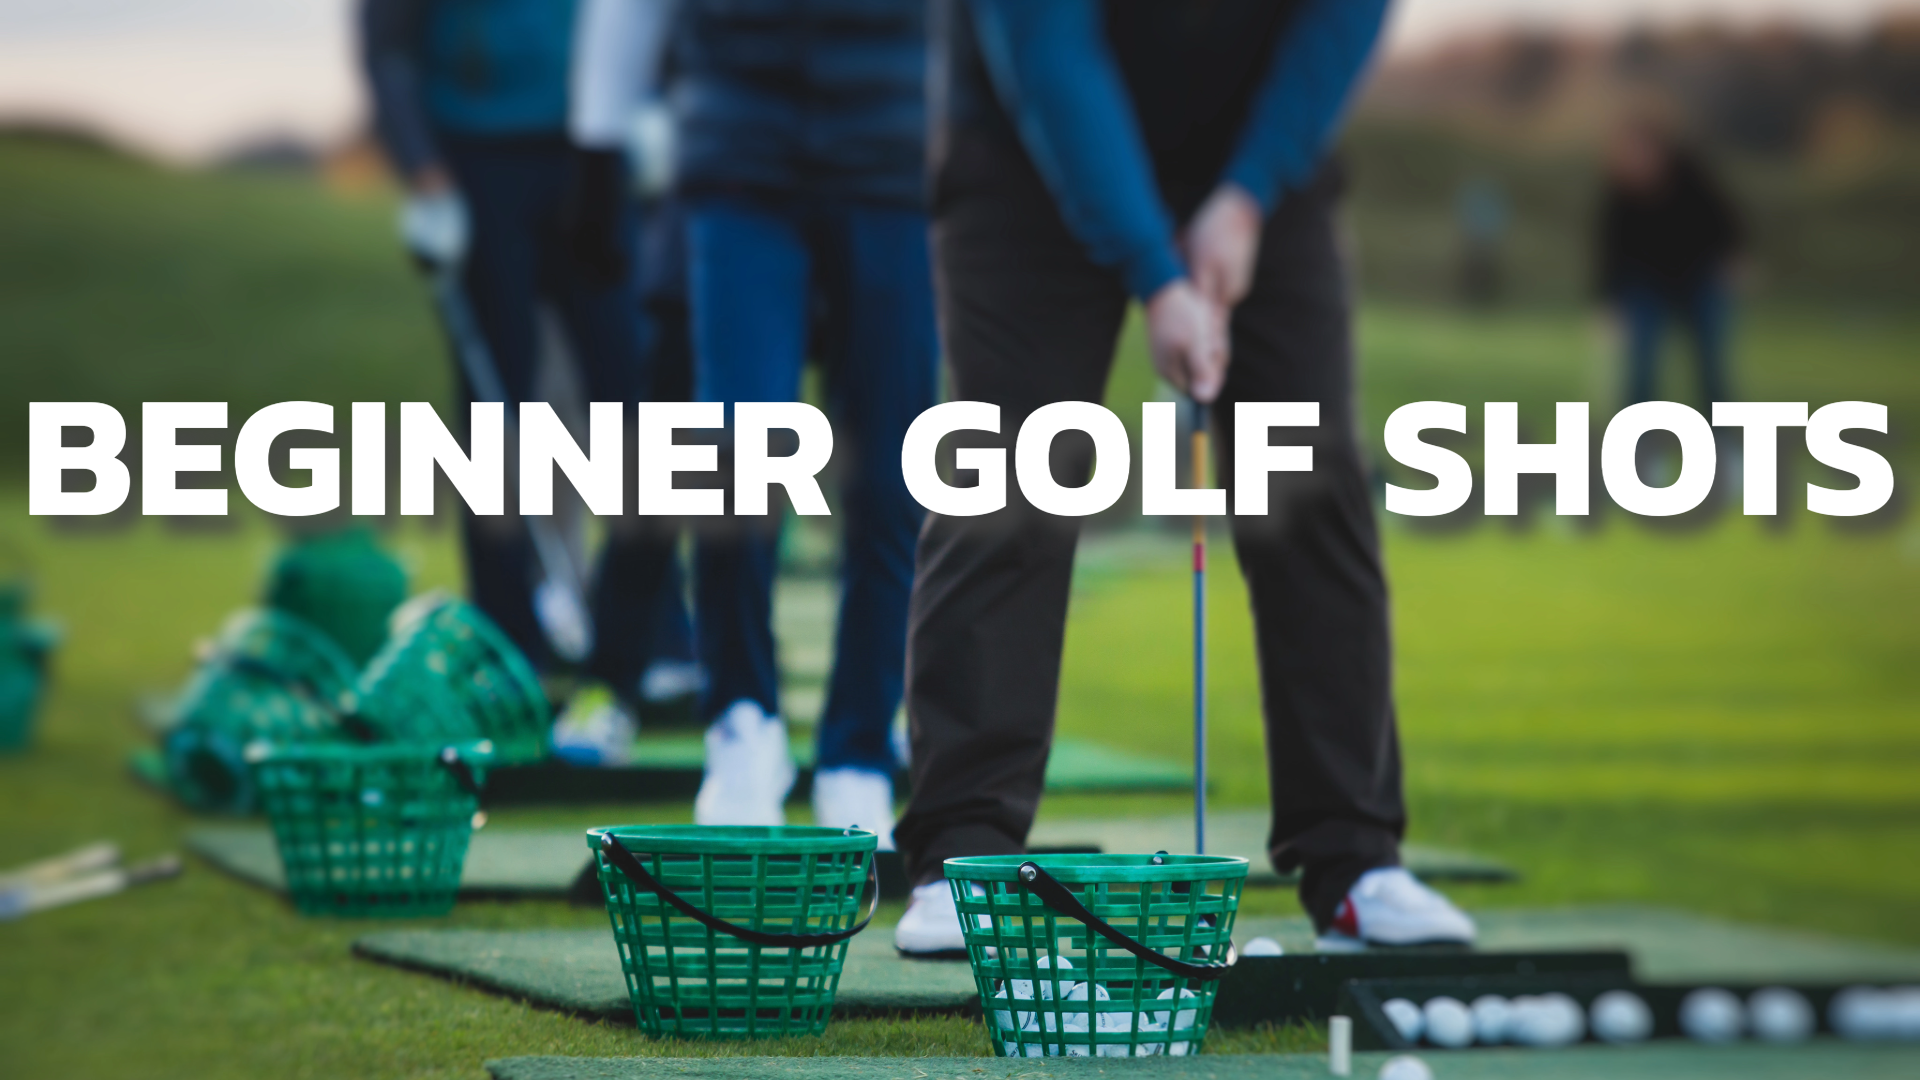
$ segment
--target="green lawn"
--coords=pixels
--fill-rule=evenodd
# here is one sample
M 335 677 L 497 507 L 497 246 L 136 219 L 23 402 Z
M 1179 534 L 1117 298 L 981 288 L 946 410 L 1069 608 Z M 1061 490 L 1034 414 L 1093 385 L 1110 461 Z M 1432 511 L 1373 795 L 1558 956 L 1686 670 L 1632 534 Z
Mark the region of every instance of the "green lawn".
M 1398 685 L 1415 838 L 1497 854 L 1527 875 L 1522 885 L 1457 890 L 1471 906 L 1631 899 L 1906 943 L 1920 943 L 1920 783 L 1920 622 L 1920 527 L 1893 519 L 1854 529 L 1797 514 L 1773 530 L 1734 517 L 1694 532 L 1651 529 L 1613 516 L 1588 532 L 1546 518 L 1525 530 L 1487 524 L 1444 535 L 1387 523 L 1399 649 Z M 391 400 L 437 394 L 445 376 L 419 294 L 390 250 L 383 202 L 322 194 L 298 180 L 178 175 L 78 151 L 0 142 L 0 368 L 14 432 L 30 399 L 228 398 L 239 410 L 282 397 Z M 475 1076 L 483 1058 L 522 1053 L 679 1053 L 725 1049 L 664 1044 L 349 957 L 345 945 L 363 926 L 295 918 L 281 902 L 194 865 L 180 881 L 0 927 L 0 1076 Z M 0 484 L 0 541 L 20 546 L 39 577 L 42 607 L 69 628 L 38 749 L 0 763 L 0 867 L 108 836 L 139 856 L 175 847 L 191 819 L 126 780 L 122 756 L 141 741 L 131 702 L 185 674 L 191 642 L 253 596 L 277 538 L 257 516 L 239 516 L 226 531 L 178 531 L 154 520 L 57 531 L 28 517 L 16 478 Z M 1179 758 L 1188 753 L 1187 589 L 1180 543 L 1174 538 L 1096 543 L 1079 573 L 1060 712 L 1063 730 Z M 1370 306 L 1360 326 L 1369 430 L 1399 401 L 1520 400 L 1542 417 L 1554 399 L 1606 400 L 1606 357 L 1583 314 L 1545 310 L 1474 319 L 1432 309 Z M 1884 400 L 1900 425 L 1920 400 L 1920 320 L 1760 309 L 1742 336 L 1747 397 Z M 1224 542 L 1213 580 L 1214 773 L 1220 805 L 1259 806 L 1266 795 L 1248 617 Z M 987 1048 L 976 1026 L 940 1019 L 912 1025 L 854 1021 L 774 1050 L 799 1053 L 981 1053 Z M 444 920 L 451 926 L 599 925 L 604 916 L 548 903 L 475 903 Z M 447 528 L 409 527 L 392 537 L 423 588 L 457 582 L 457 557 Z M 684 805 L 503 813 L 498 821 L 555 823 L 685 815 Z M 1050 800 L 1044 815 L 1184 812 L 1180 798 Z M 1134 341 L 1109 397 L 1123 407 L 1153 392 Z M 1215 1051 L 1299 1045 L 1309 1032 L 1219 1038 Z M 1293 911 L 1286 892 L 1250 893 L 1252 910 Z M 18 437 L 0 449 L 0 475 L 18 478 Z

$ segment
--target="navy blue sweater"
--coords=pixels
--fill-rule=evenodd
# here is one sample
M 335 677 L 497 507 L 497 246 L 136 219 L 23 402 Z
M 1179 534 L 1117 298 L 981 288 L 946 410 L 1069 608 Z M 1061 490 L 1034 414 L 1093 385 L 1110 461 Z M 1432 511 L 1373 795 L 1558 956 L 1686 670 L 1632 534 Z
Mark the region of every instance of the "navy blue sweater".
M 918 207 L 924 202 L 926 111 L 926 0 L 684 0 L 674 54 L 673 102 L 679 121 L 678 183 L 684 194 L 722 193 L 819 197 Z
M 1067 223 L 1097 263 L 1119 270 L 1133 294 L 1144 299 L 1186 272 L 1175 242 L 1174 222 L 1184 219 L 1221 182 L 1237 183 L 1267 209 L 1315 173 L 1380 32 L 1389 0 L 962 0 L 967 6 L 946 24 L 950 78 L 945 123 L 1016 139 L 1044 178 Z

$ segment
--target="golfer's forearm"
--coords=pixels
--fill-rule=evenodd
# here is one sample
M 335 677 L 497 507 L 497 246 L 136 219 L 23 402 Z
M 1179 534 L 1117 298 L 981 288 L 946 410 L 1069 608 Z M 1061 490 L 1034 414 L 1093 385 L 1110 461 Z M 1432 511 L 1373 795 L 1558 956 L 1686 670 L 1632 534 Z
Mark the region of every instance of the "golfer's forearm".
M 413 179 L 440 166 L 439 156 L 430 132 L 415 53 L 425 0 L 363 0 L 360 10 L 360 50 L 371 101 L 375 131 L 388 160 L 403 177 Z
M 623 145 L 635 109 L 643 98 L 656 93 L 669 30 L 677 5 L 676 0 L 584 0 L 577 18 L 571 83 L 569 129 L 575 143 L 588 148 L 613 149 Z
M 1096 0 L 972 0 L 978 42 L 998 96 L 1013 118 L 1025 148 L 1051 191 L 1066 223 L 1097 264 L 1119 269 L 1133 295 L 1145 299 L 1186 272 L 1173 241 L 1172 222 L 1159 197 L 1148 156 L 1119 75 L 1101 30 Z
M 1343 117 L 1348 100 L 1376 45 L 1389 4 L 1387 0 L 1308 0 L 1280 41 L 1224 178 L 1243 187 L 1269 212 L 1285 191 L 1310 179 Z

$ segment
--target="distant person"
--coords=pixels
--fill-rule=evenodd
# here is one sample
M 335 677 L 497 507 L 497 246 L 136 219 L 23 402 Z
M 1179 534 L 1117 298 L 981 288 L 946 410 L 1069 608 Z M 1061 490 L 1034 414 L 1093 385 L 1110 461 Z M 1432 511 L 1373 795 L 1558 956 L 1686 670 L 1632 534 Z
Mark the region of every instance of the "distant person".
M 1510 216 L 1506 191 L 1496 180 L 1482 176 L 1468 180 L 1461 187 L 1456 198 L 1455 213 L 1459 235 L 1458 289 L 1462 303 L 1469 308 L 1484 309 L 1496 306 L 1501 299 L 1504 287 L 1504 247 Z
M 677 200 L 686 213 L 687 286 L 697 399 L 722 402 L 798 400 L 806 361 L 817 360 L 835 436 L 835 466 L 843 500 L 842 596 L 832 669 L 818 731 L 813 800 L 817 823 L 874 829 L 891 850 L 893 748 L 890 729 L 902 695 L 908 593 L 921 510 L 904 485 L 899 456 L 907 426 L 937 400 L 936 339 L 925 210 L 926 80 L 925 0 L 682 0 L 673 45 Z M 780 514 L 718 522 L 696 537 L 695 588 L 699 651 L 709 677 L 702 713 L 707 720 L 706 773 L 693 810 L 697 823 L 778 825 L 794 777 L 781 703 L 771 604 L 779 550 Z M 595 47 L 583 54 L 618 69 L 619 57 Z M 647 4 L 653 0 L 603 0 L 610 5 Z
M 1656 398 L 1660 349 L 1668 321 L 1678 322 L 1691 338 L 1698 375 L 1698 390 L 1706 403 L 1729 400 L 1728 352 L 1731 275 L 1745 243 L 1739 211 L 1701 159 L 1656 123 L 1636 117 L 1619 125 L 1607 142 L 1604 158 L 1605 184 L 1596 224 L 1597 288 L 1623 333 L 1626 351 L 1626 405 Z
M 580 149 L 569 140 L 569 83 L 575 35 L 575 4 L 569 0 L 361 0 L 361 48 L 379 139 L 406 191 L 406 237 L 420 259 L 455 271 L 513 410 L 533 392 L 543 307 L 556 314 L 590 400 L 630 403 L 652 395 L 633 271 L 637 224 L 629 200 L 605 196 L 626 190 L 625 166 L 618 154 Z M 592 651 L 583 666 L 605 682 L 626 711 L 636 707 L 659 625 L 686 621 L 669 566 L 673 541 L 631 514 L 612 521 L 591 582 Z M 509 513 L 493 519 L 462 515 L 469 595 L 519 646 L 544 676 L 571 667 L 557 652 L 534 600 L 540 570 L 530 533 L 509 502 Z M 461 372 L 461 399 L 473 401 L 475 390 Z
M 1277 869 L 1302 871 L 1301 898 L 1327 949 L 1473 940 L 1472 920 L 1399 867 L 1406 817 L 1392 688 L 1387 592 L 1356 422 L 1348 276 L 1335 226 L 1343 179 L 1327 148 L 1382 27 L 1385 0 L 1227 0 L 1188 4 L 1085 0 L 975 0 L 953 6 L 943 36 L 950 81 L 935 143 L 934 224 L 941 321 L 954 398 L 1000 405 L 1002 433 L 985 444 L 1010 446 L 1028 415 L 1052 401 L 1101 401 L 1130 303 L 1143 303 L 1152 361 L 1173 386 L 1210 405 L 1222 487 L 1231 487 L 1237 401 L 1319 401 L 1321 427 L 1273 437 L 1312 445 L 1313 472 L 1273 474 L 1269 514 L 1229 519 L 1254 611 L 1272 806 L 1269 848 Z M 894 941 L 907 954 L 950 955 L 963 947 L 957 912 L 941 870 L 945 858 L 1023 852 L 1041 795 L 1054 724 L 1078 521 L 1038 512 L 1009 485 L 1007 509 L 980 517 L 931 516 L 921 536 L 912 606 L 907 688 L 913 793 L 895 832 L 915 890 Z M 1059 443 L 1053 472 L 1062 484 L 1084 483 L 1092 466 L 1088 443 Z

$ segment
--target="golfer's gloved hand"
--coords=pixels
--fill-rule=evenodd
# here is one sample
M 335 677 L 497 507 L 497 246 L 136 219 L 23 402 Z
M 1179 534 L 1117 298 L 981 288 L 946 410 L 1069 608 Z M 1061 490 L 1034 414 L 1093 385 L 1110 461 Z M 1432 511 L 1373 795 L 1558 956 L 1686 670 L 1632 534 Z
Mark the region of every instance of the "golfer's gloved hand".
M 575 264 L 590 281 L 602 285 L 615 284 L 627 275 L 629 260 L 626 246 L 619 231 L 623 222 L 623 201 L 628 198 L 625 162 L 619 150 L 579 148 L 575 151 L 572 176 L 566 204 L 564 226 Z
M 1172 386 L 1203 404 L 1211 404 L 1223 388 L 1228 362 L 1225 310 L 1203 295 L 1189 280 L 1179 279 L 1162 287 L 1145 304 L 1150 351 L 1156 371 Z
M 467 208 L 458 193 L 449 187 L 411 193 L 402 204 L 398 221 L 399 232 L 405 246 L 415 259 L 429 269 L 440 270 L 458 267 L 465 259 L 470 243 L 470 222 Z

